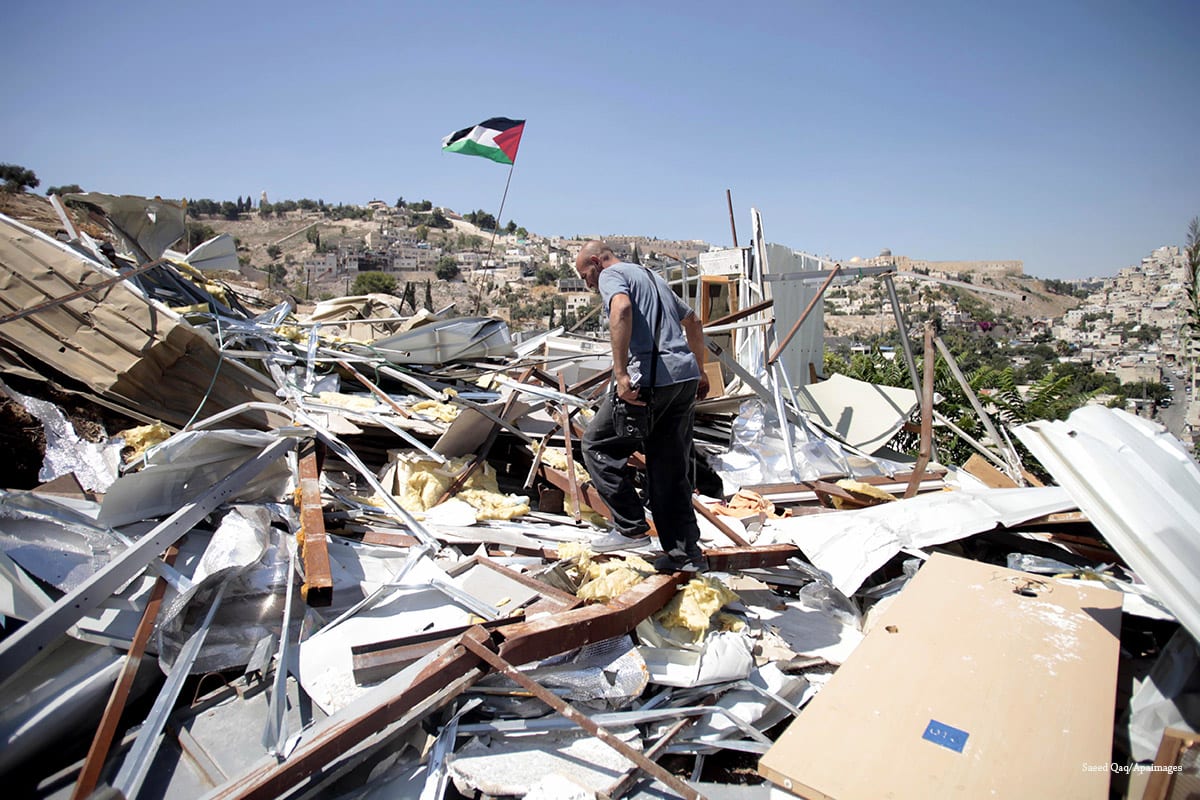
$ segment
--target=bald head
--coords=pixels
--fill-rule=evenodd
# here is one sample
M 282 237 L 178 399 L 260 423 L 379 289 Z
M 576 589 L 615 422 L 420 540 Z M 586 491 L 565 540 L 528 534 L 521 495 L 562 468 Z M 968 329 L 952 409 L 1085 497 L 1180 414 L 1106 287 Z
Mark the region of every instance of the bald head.
M 575 265 L 576 271 L 591 289 L 597 289 L 599 276 L 603 269 L 611 264 L 619 262 L 611 247 L 602 241 L 598 240 L 592 240 L 585 243 L 578 254 Z

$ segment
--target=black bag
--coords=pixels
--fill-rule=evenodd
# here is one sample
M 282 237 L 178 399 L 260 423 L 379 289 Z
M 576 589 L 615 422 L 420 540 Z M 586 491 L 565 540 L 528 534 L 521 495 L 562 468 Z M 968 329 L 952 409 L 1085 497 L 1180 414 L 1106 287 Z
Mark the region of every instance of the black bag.
M 612 417 L 614 428 L 619 436 L 630 439 L 644 440 L 649 435 L 651 392 L 647 387 L 641 387 L 639 391 L 639 397 L 646 405 L 631 404 L 618 397 L 614 386 L 612 392 Z

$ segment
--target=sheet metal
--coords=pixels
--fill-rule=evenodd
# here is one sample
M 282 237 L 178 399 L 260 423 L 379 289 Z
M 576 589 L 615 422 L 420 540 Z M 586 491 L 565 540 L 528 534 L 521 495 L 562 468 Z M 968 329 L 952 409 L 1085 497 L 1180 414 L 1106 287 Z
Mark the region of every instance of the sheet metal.
M 1200 640 L 1200 535 L 1200 469 L 1179 440 L 1156 424 L 1123 411 L 1088 405 L 1071 413 L 1066 421 L 1039 421 L 1014 428 L 1014 433 L 1064 488 L 1110 544 L 1141 577 L 1196 639 Z

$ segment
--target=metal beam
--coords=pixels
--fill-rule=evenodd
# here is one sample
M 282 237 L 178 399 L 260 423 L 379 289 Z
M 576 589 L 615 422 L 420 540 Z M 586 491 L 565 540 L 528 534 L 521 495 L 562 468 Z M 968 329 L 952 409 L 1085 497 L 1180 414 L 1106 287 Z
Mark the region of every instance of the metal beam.
M 309 446 L 299 460 L 299 494 L 298 501 L 301 525 L 298 540 L 304 567 L 305 579 L 300 592 L 309 606 L 322 607 L 332 605 L 333 586 L 323 513 L 317 453 L 315 446 Z

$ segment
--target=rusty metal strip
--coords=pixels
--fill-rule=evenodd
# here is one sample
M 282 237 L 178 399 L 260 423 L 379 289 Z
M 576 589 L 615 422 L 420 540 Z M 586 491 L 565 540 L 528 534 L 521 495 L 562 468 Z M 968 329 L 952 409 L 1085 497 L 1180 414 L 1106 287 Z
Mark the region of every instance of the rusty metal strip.
M 715 571 L 736 571 L 746 569 L 785 565 L 790 558 L 802 557 L 802 553 L 798 547 L 788 544 L 774 544 L 757 546 L 730 548 L 717 548 L 705 550 L 704 555 L 707 559 L 709 569 Z
M 933 340 L 933 324 L 926 321 L 924 333 L 924 356 L 921 409 L 921 427 L 919 453 L 909 482 L 903 496 L 908 499 L 916 494 L 925 468 L 932 458 L 932 434 L 934 391 L 934 362 L 935 354 Z
M 449 574 L 457 575 L 463 572 L 473 564 L 489 569 L 506 577 L 511 580 L 538 591 L 543 600 L 557 605 L 559 611 L 566 611 L 579 605 L 582 601 L 575 596 L 536 579 L 525 573 L 519 572 L 489 558 L 476 556 L 455 566 Z
M 469 629 L 471 625 L 458 627 L 355 646 L 351 648 L 354 676 L 358 683 L 374 682 L 388 677 L 409 663 L 413 662 Z M 489 569 L 514 581 L 538 591 L 542 598 L 536 602 L 542 610 L 558 615 L 582 604 L 579 598 L 525 574 L 517 572 L 488 558 L 476 556 L 454 567 L 450 574 L 457 575 L 474 566 Z M 491 630 L 514 625 L 524 621 L 524 615 L 519 613 L 502 619 L 482 623 L 482 627 Z
M 803 324 L 817 303 L 822 299 L 825 292 L 828 287 L 841 270 L 840 262 L 831 271 L 801 314 L 794 323 L 781 342 L 777 346 L 774 352 L 766 361 L 766 366 L 771 367 L 780 357 L 782 353 Z
M 348 372 L 370 391 L 392 409 L 396 413 L 405 418 L 412 418 L 412 413 L 402 407 L 398 404 L 375 384 L 368 379 L 346 361 L 342 359 L 338 359 L 334 362 L 340 367 Z
M 455 640 L 476 625 L 464 625 L 441 630 L 418 634 L 391 640 L 351 646 L 352 668 L 355 681 L 360 684 L 371 683 L 387 679 L 411 663 L 415 662 Z M 498 620 L 486 621 L 477 625 L 489 631 L 521 621 L 523 617 L 519 616 L 515 618 L 511 617 Z
M 96 788 L 122 713 L 129 695 L 162 602 L 167 582 L 161 575 L 156 579 L 149 600 L 137 627 L 117 681 L 113 688 L 71 796 L 71 800 L 80 800 L 88 795 Z M 174 563 L 178 550 L 173 544 L 167 551 L 163 560 L 171 567 Z
M 477 626 L 444 647 L 406 688 L 381 700 L 360 716 L 328 723 L 310 739 L 301 742 L 286 761 L 277 764 L 274 758 L 266 760 L 246 774 L 227 783 L 209 796 L 209 800 L 224 798 L 240 798 L 244 800 L 274 800 L 367 738 L 395 723 L 403 727 L 413 724 L 444 705 L 483 676 L 479 658 L 460 643 L 471 636 L 487 640 L 487 632 Z
M 607 745 L 673 790 L 680 797 L 697 800 L 704 797 L 698 791 L 593 721 L 573 707 L 517 669 L 509 662 L 477 640 L 464 638 L 463 643 L 466 648 L 498 672 L 529 691 L 540 700 L 558 713 Z
M 719 530 L 736 545 L 744 547 L 751 546 L 748 542 L 738 534 L 731 527 L 706 505 L 696 495 L 692 495 L 692 504 L 694 509 Z
M 544 658 L 632 631 L 637 624 L 665 606 L 677 591 L 677 576 L 655 574 L 608 603 L 583 607 L 502 628 L 498 632 L 503 638 L 499 651 L 502 656 L 511 662 L 520 664 Z
M 266 762 L 211 794 L 209 798 L 251 798 L 259 800 L 278 797 L 361 741 L 394 723 L 411 724 L 440 707 L 483 675 L 477 654 L 468 651 L 462 641 L 469 638 L 482 645 L 489 639 L 482 626 L 474 626 L 431 656 L 428 665 L 401 691 L 382 700 L 357 717 L 333 722 L 299 745 L 285 763 Z M 609 603 L 569 611 L 532 621 L 501 626 L 493 634 L 501 639 L 500 654 L 509 663 L 523 663 L 548 657 L 631 631 L 637 623 L 663 607 L 677 591 L 677 575 L 654 575 Z M 453 688 L 456 692 L 445 697 L 445 690 Z
M 715 327 L 725 325 L 732 324 L 762 311 L 765 311 L 773 306 L 773 299 L 767 299 L 744 309 L 732 312 L 715 320 L 711 320 L 704 323 L 705 328 Z
M 80 290 L 39 303 L 31 307 L 0 317 L 0 325 L 12 322 L 85 296 L 93 292 L 110 287 L 142 274 L 167 262 L 166 258 L 159 258 L 128 271 L 112 277 L 107 278 L 93 285 L 86 286 Z
M 698 716 L 690 716 L 679 720 L 672 725 L 659 738 L 644 754 L 647 759 L 656 759 L 664 751 L 674 738 L 687 728 L 692 726 L 702 717 Z M 637 769 L 626 771 L 625 775 L 613 783 L 604 791 L 598 795 L 605 800 L 618 800 L 625 795 L 637 780 Z
M 310 607 L 328 606 L 332 603 L 333 585 L 322 506 L 317 449 L 315 445 L 309 444 L 301 455 L 299 462 L 299 488 L 297 501 L 299 506 L 301 527 L 299 533 L 305 580 L 301 588 L 301 593 Z
M 592 509 L 611 521 L 613 514 L 590 482 L 578 488 L 583 501 Z M 550 483 L 565 492 L 570 490 L 571 483 L 566 473 L 543 463 L 540 468 L 543 477 Z

